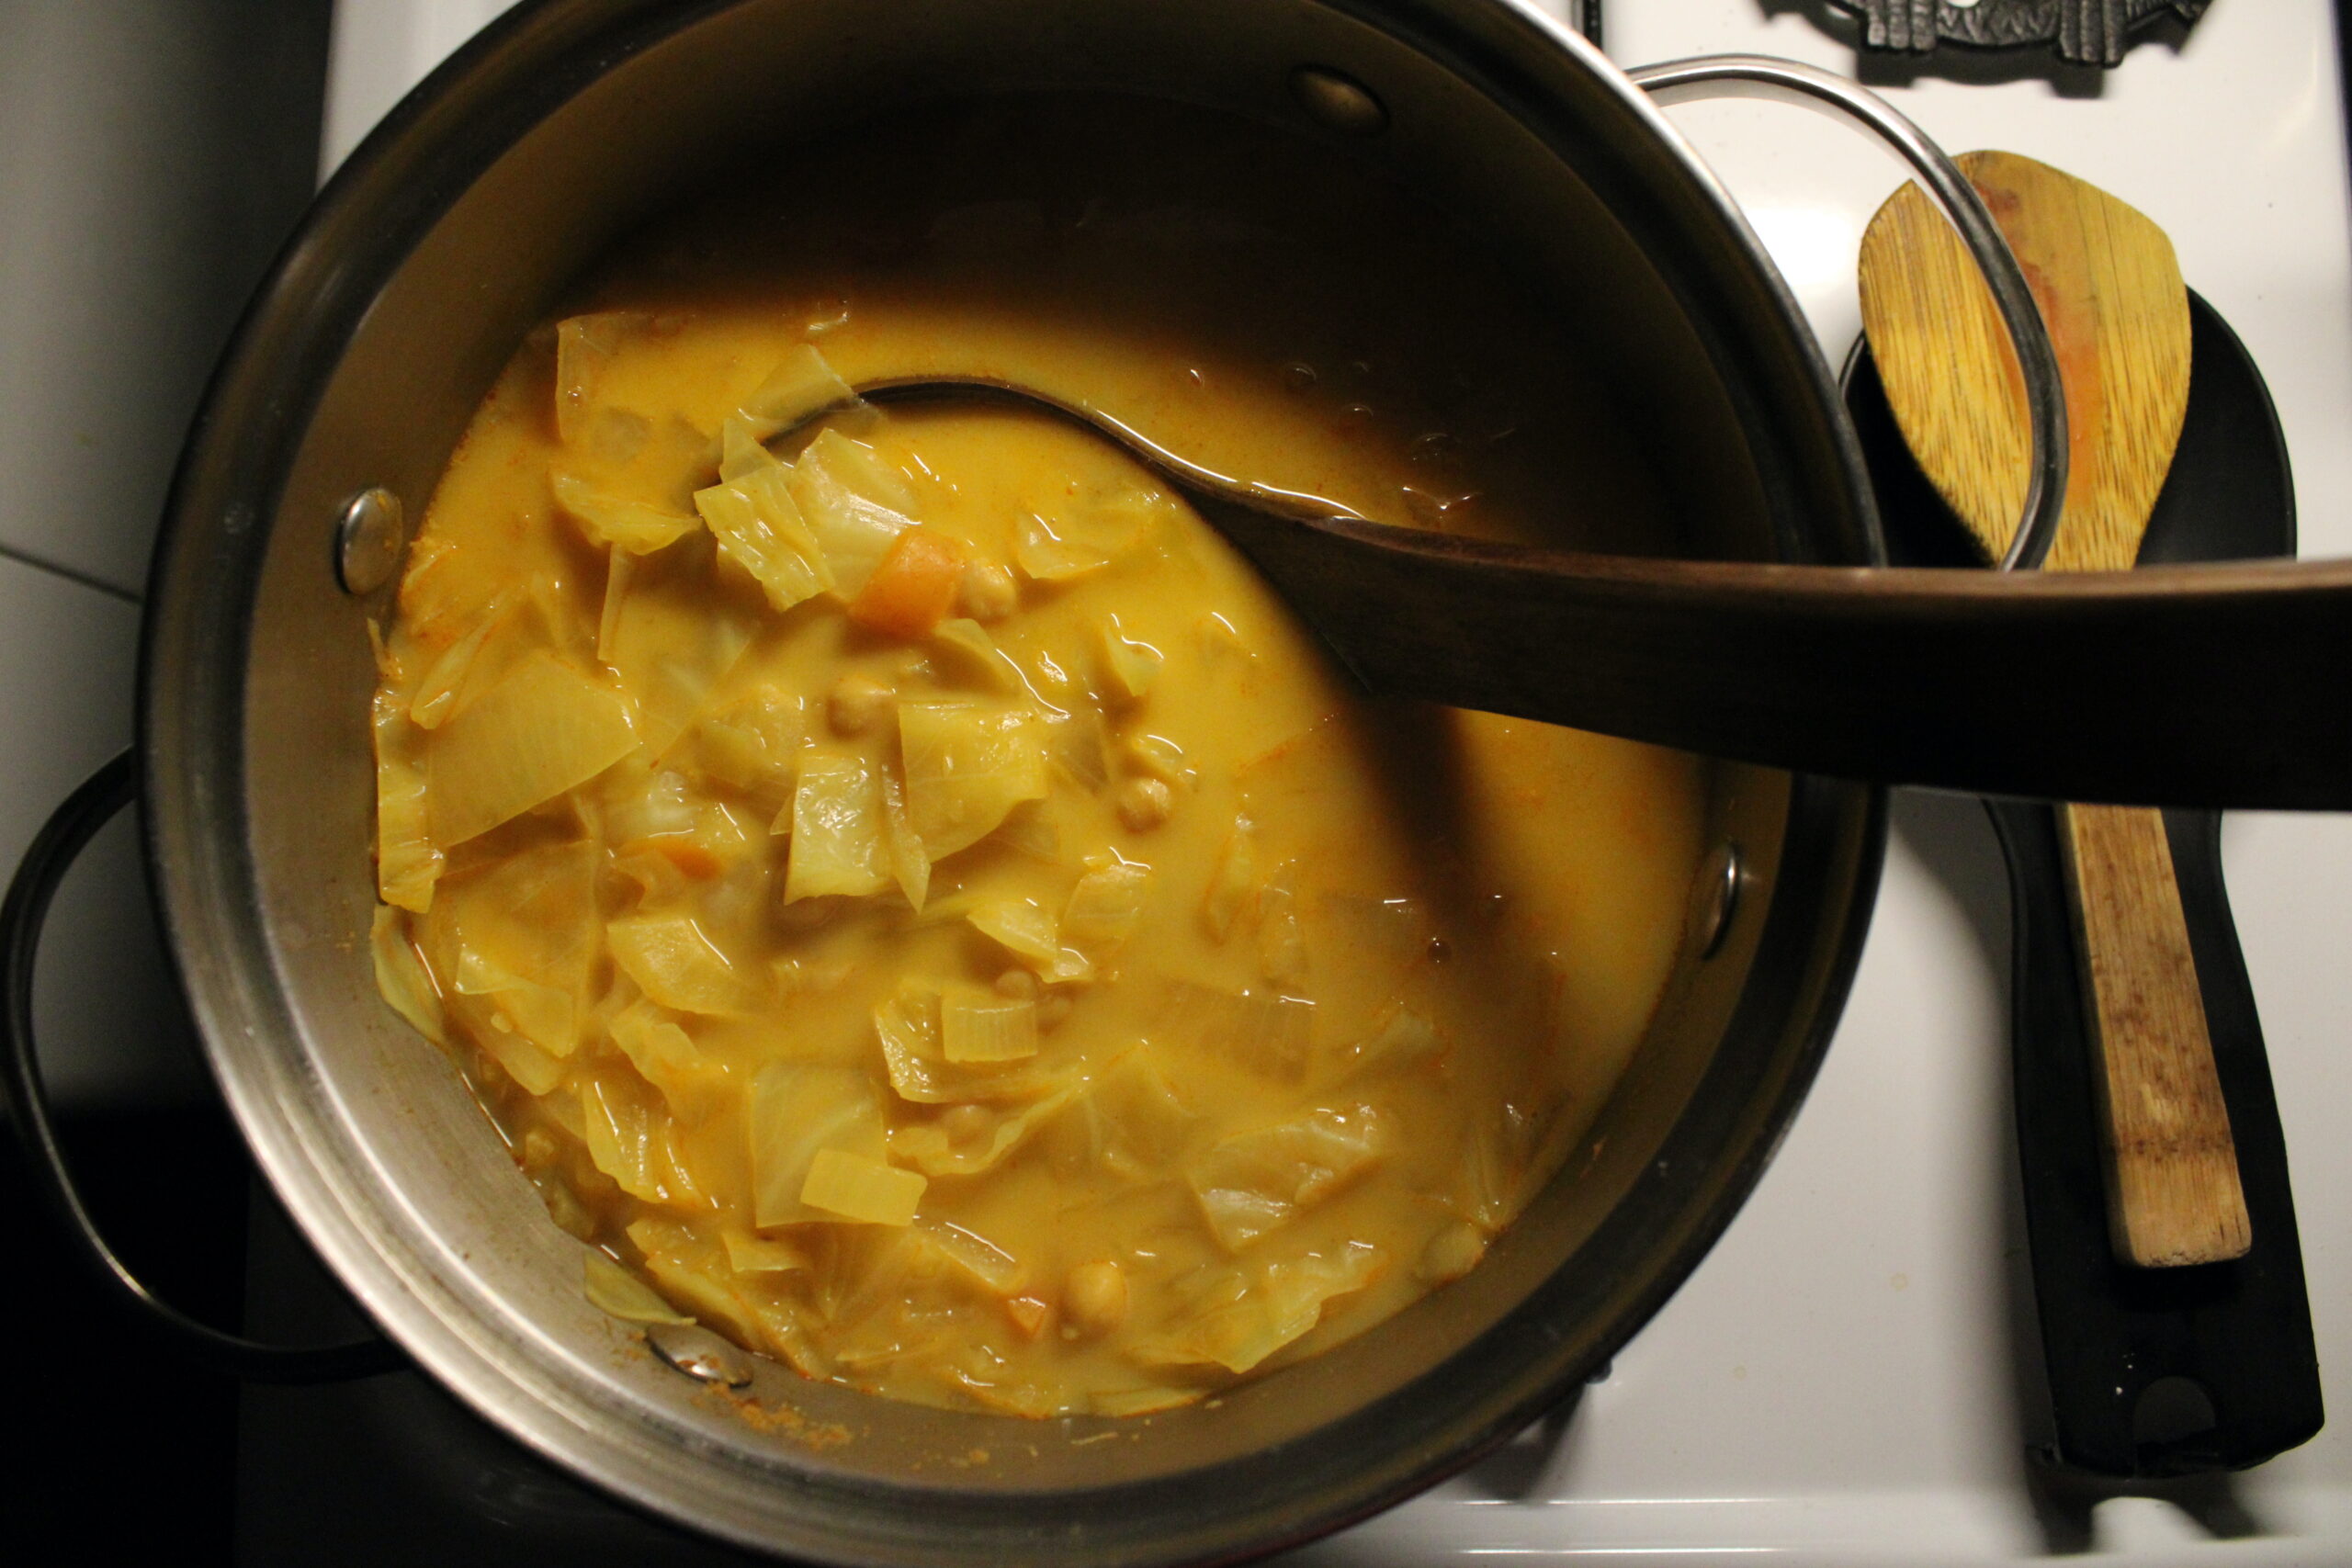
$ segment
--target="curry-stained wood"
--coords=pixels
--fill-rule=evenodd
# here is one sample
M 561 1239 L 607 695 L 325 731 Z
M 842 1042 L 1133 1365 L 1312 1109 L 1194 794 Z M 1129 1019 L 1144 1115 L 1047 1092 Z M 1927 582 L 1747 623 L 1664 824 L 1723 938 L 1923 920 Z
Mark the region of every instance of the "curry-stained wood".
M 2113 1243 L 2123 1259 L 2152 1268 L 2211 1262 L 2244 1255 L 2250 1226 L 2162 816 L 2154 810 L 2077 805 L 2061 811 L 2070 911 L 2079 940 L 2094 1039 Z M 2179 440 L 2192 370 L 2188 297 L 2169 240 L 2151 220 L 2098 187 L 2017 154 L 1979 152 L 1957 159 L 2018 255 L 2058 357 L 2068 416 L 2069 484 L 2049 570 L 2131 570 Z M 1991 298 L 1956 233 L 1916 186 L 1906 186 L 1872 218 L 1861 252 L 1864 322 L 1897 423 L 1920 466 L 1991 562 L 2005 552 L 2022 506 L 2030 454 L 2021 374 Z

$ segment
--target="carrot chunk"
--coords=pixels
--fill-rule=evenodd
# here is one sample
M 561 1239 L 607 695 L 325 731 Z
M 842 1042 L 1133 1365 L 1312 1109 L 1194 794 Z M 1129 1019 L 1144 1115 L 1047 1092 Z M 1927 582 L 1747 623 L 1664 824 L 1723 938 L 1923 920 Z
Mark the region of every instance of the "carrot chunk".
M 961 543 L 918 526 L 902 531 L 882 558 L 869 581 L 847 608 L 851 619 L 874 629 L 910 639 L 928 637 L 953 604 L 967 554 Z

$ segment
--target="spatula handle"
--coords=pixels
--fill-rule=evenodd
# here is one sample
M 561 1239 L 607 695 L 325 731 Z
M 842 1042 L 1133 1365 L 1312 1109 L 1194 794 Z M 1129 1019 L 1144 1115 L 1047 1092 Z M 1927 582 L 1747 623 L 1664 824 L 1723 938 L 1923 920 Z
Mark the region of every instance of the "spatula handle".
M 2154 809 L 2076 805 L 2061 808 L 2070 894 L 2092 1015 L 2094 1079 L 2101 1118 L 2111 1242 L 2120 1260 L 2143 1267 L 2173 1267 L 2216 1262 L 2245 1256 L 2251 1244 L 2250 1223 L 2164 821 Z

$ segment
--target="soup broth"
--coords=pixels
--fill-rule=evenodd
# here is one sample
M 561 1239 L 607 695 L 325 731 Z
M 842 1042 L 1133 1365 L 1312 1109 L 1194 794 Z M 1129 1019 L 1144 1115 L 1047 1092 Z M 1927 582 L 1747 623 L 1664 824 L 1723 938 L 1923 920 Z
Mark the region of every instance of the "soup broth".
M 856 136 L 786 170 L 746 170 L 628 243 L 506 367 L 442 479 L 405 570 L 380 655 L 378 973 L 388 1000 L 457 1056 L 560 1225 L 592 1244 L 590 1295 L 624 1318 L 690 1317 L 819 1377 L 906 1399 L 1013 1412 L 1131 1414 L 1183 1403 L 1351 1336 L 1472 1267 L 1587 1126 L 1642 1036 L 1677 952 L 1704 808 L 1701 763 L 1646 747 L 1515 720 L 1364 699 L 1179 493 L 1102 438 L 1053 418 L 980 402 L 867 405 L 848 386 L 929 374 L 986 374 L 1096 405 L 1194 462 L 1389 523 L 1620 549 L 1663 533 L 1657 493 L 1601 392 L 1513 281 L 1426 210 L 1317 147 L 1199 110 L 1128 102 L 1016 99 Z

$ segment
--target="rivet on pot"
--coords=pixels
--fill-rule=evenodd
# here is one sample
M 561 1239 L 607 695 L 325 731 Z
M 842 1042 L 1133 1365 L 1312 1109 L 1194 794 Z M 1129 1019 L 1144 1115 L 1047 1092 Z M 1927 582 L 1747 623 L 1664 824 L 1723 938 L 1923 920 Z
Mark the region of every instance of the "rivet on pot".
M 1693 887 L 1690 912 L 1690 934 L 1697 956 L 1702 960 L 1713 956 L 1722 946 L 1737 909 L 1745 876 L 1743 857 L 1737 845 L 1727 840 L 1717 844 L 1703 863 Z
M 1301 65 L 1293 71 L 1289 81 L 1293 96 L 1308 116 L 1328 129 L 1350 135 L 1373 136 L 1386 128 L 1388 117 L 1385 107 L 1370 90 L 1348 75 L 1320 65 Z
M 645 1341 L 661 1359 L 677 1371 L 699 1382 L 733 1389 L 746 1388 L 752 1381 L 752 1370 L 741 1352 L 706 1330 L 687 1325 L 656 1324 L 646 1327 Z
M 345 504 L 335 529 L 335 569 L 343 591 L 355 596 L 371 593 L 390 581 L 397 569 L 405 539 L 403 506 L 398 495 L 379 486 L 359 491 Z

